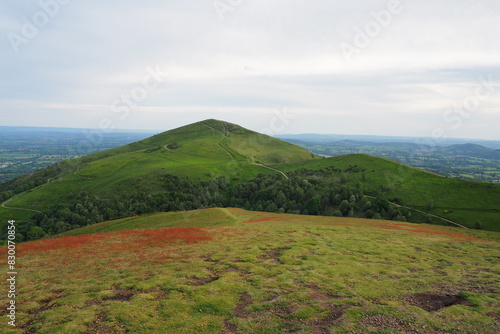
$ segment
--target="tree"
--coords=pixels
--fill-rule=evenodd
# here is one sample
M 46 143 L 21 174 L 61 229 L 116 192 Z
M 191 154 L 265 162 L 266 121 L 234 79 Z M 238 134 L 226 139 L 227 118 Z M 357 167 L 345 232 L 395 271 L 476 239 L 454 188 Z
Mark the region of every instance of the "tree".
M 278 207 L 282 207 L 285 206 L 287 199 L 283 191 L 279 190 L 277 193 L 275 201 Z
M 356 202 L 356 197 L 355 195 L 351 195 L 349 201 L 351 204 L 355 204 Z
M 321 201 L 319 196 L 314 196 L 309 202 L 307 206 L 308 213 L 312 215 L 316 215 L 320 214 L 321 208 Z
M 27 235 L 27 239 L 30 240 L 34 240 L 42 238 L 45 236 L 45 232 L 42 228 L 38 226 L 33 226 L 29 231 Z
M 347 216 L 351 208 L 349 202 L 347 200 L 343 200 L 340 205 L 339 211 L 340 210 L 343 216 Z
M 363 205 L 362 210 L 362 211 L 366 211 L 371 209 L 372 207 L 372 205 L 370 201 L 368 201 Z

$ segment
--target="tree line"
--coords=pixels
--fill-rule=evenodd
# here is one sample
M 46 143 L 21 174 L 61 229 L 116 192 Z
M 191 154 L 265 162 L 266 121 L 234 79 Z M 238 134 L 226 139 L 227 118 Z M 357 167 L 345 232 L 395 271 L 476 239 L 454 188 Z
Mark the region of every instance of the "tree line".
M 127 194 L 121 194 L 115 198 L 101 198 L 84 191 L 73 194 L 67 202 L 49 206 L 29 219 L 17 221 L 17 241 L 34 240 L 103 221 L 158 212 L 178 211 L 217 207 L 238 207 L 249 210 L 282 213 L 385 219 L 406 221 L 411 217 L 411 213 L 403 207 L 397 207 L 390 203 L 395 201 L 401 204 L 399 199 L 389 199 L 385 197 L 383 189 L 366 195 L 361 181 L 355 184 L 347 182 L 347 175 L 332 167 L 319 170 L 302 169 L 289 174 L 288 180 L 278 173 L 260 174 L 255 178 L 232 186 L 226 177 L 219 177 L 206 182 L 195 182 L 187 178 L 182 178 L 172 175 L 163 175 L 159 179 L 162 191 L 151 194 L 142 192 Z M 342 175 L 333 182 L 331 175 Z M 350 171 L 357 173 L 356 166 L 352 166 Z

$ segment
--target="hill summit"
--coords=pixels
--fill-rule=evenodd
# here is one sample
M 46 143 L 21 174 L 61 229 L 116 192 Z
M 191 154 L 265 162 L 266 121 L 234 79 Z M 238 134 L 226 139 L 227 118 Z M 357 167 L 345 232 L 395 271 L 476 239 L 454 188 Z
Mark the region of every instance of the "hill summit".
M 260 173 L 276 173 L 271 166 L 275 164 L 285 164 L 303 162 L 320 159 L 319 157 L 302 148 L 275 138 L 252 131 L 235 124 L 213 119 L 208 119 L 161 133 L 140 141 L 80 158 L 61 162 L 42 170 L 19 178 L 0 185 L 0 193 L 10 194 L 5 198 L 11 198 L 0 209 L 0 218 L 4 220 L 28 218 L 54 204 L 74 201 L 75 194 L 84 192 L 91 196 L 98 196 L 102 198 L 124 198 L 141 192 L 149 194 L 165 191 L 165 184 L 159 180 L 167 175 L 186 178 L 194 182 L 213 180 L 220 177 L 224 177 L 232 182 L 238 182 L 254 178 Z

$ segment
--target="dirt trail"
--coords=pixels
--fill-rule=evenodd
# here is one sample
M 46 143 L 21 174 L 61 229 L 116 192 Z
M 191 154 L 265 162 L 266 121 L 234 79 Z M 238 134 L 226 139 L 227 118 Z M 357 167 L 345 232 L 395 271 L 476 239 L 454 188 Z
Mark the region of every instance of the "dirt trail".
M 395 206 L 397 207 L 401 207 L 421 213 L 426 214 L 427 214 L 432 217 L 437 218 L 452 224 L 459 227 L 466 229 L 470 229 L 469 228 L 465 226 L 450 220 L 433 214 L 427 213 L 427 212 L 416 209 L 409 207 L 400 205 L 395 203 L 389 202 L 390 204 Z M 374 199 L 376 199 L 375 197 L 366 195 L 366 197 Z
M 37 210 L 31 209 L 19 208 L 9 207 L 5 205 L 7 203 L 13 199 L 15 197 L 13 197 L 1 204 L 1 206 L 2 208 L 16 210 L 28 211 L 33 212 L 40 213 L 42 212 Z
M 282 174 L 286 179 L 289 179 L 287 175 L 282 171 L 265 165 L 258 163 L 252 163 L 255 165 L 265 168 L 275 171 Z

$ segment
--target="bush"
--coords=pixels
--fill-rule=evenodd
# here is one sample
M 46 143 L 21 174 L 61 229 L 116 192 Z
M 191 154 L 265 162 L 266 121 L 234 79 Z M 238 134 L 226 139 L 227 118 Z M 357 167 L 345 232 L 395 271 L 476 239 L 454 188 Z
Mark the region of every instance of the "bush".
M 336 210 L 333 212 L 333 216 L 337 217 L 341 217 L 343 216 L 341 211 L 340 210 Z

